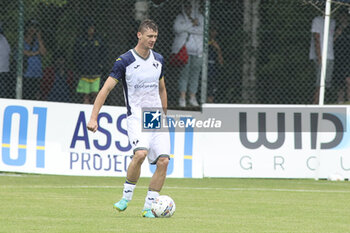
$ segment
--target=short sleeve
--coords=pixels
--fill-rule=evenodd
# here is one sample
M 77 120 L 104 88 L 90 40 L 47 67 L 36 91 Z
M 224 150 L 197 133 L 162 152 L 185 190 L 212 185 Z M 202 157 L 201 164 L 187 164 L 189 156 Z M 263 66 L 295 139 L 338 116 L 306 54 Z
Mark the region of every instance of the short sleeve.
M 112 70 L 109 76 L 110 76 L 119 81 L 125 77 L 125 72 L 126 68 L 125 67 L 124 62 L 120 56 L 115 62 L 113 66 Z
M 161 72 L 159 78 L 160 81 L 163 78 L 164 74 L 164 66 L 165 68 L 164 60 L 163 56 L 161 54 L 154 52 L 153 53 L 156 61 L 158 61 L 161 65 Z
M 163 78 L 164 76 L 164 60 L 162 56 L 161 62 L 160 60 L 162 66 L 161 67 L 161 73 L 159 79 L 159 80 Z

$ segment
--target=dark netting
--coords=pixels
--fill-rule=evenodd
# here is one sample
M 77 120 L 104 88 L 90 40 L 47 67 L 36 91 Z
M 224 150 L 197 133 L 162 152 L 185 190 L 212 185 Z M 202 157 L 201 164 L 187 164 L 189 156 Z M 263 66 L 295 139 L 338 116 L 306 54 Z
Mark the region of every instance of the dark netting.
M 298 104 L 311 104 L 316 102 L 318 57 L 310 60 L 309 54 L 313 28 L 321 27 L 313 20 L 318 16 L 323 17 L 325 1 L 297 0 L 249 0 L 245 1 L 231 0 L 184 1 L 192 3 L 188 16 L 178 16 L 185 12 L 188 4 L 183 5 L 183 1 L 109 0 L 100 1 L 64 0 L 25 0 L 21 1 L 2 0 L 0 4 L 1 38 L 0 72 L 1 78 L 1 97 L 79 103 L 92 103 L 98 89 L 102 86 L 108 75 L 116 58 L 135 46 L 137 42 L 136 32 L 141 19 L 150 18 L 159 24 L 159 36 L 154 50 L 163 55 L 166 62 L 165 75 L 168 93 L 169 106 L 173 108 L 186 105 L 186 107 L 195 105 L 194 100 L 212 103 Z M 330 56 L 330 64 L 327 70 L 332 71 L 326 83 L 325 103 L 343 103 L 350 100 L 350 71 L 347 64 L 350 50 L 350 29 L 349 12 L 345 1 L 332 2 L 331 34 L 333 35 L 334 59 Z M 176 67 L 170 64 L 170 56 L 182 40 L 189 44 L 189 67 Z M 197 29 L 181 39 L 181 32 L 173 30 L 177 16 L 190 21 Z M 117 85 L 106 101 L 110 105 L 124 105 L 122 85 Z M 208 42 L 208 50 L 207 57 L 201 54 L 203 40 Z M 202 78 L 207 73 L 207 89 L 203 93 Z M 208 28 L 204 27 L 205 15 L 210 15 Z M 5 47 L 4 37 L 8 42 L 11 53 Z M 23 76 L 23 83 L 18 82 L 18 76 Z M 9 60 L 9 70 L 6 69 L 6 60 Z M 203 57 L 208 59 L 208 63 L 202 62 Z

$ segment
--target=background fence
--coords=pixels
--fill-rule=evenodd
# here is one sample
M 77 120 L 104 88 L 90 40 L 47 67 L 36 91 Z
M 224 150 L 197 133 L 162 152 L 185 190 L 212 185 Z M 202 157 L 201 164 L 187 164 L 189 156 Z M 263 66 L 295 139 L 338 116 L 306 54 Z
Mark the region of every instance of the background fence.
M 10 61 L 10 72 L 1 72 L 2 86 L 1 97 L 16 98 L 17 75 L 29 76 L 28 69 L 30 57 L 41 57 L 42 76 L 39 71 L 33 71 L 35 78 L 29 79 L 23 78 L 22 98 L 82 103 L 85 98 L 76 91 L 79 78 L 85 75 L 92 80 L 97 75 L 101 76 L 101 86 L 108 75 L 116 58 L 137 44 L 136 32 L 141 18 L 149 17 L 159 23 L 159 36 L 154 50 L 164 55 L 167 64 L 175 35 L 173 27 L 176 16 L 182 12 L 182 1 L 166 1 L 159 5 L 151 1 L 111 0 L 96 1 L 68 0 L 1 0 L 0 15 L 3 32 L 11 48 Z M 223 103 L 288 104 L 310 104 L 314 102 L 316 77 L 315 64 L 309 58 L 310 42 L 312 37 L 311 28 L 313 19 L 317 16 L 322 16 L 324 7 L 323 1 L 315 1 L 289 0 L 198 0 L 198 11 L 203 15 L 209 15 L 208 31 L 203 32 L 203 42 L 209 41 L 208 67 L 204 64 L 201 70 L 208 74 L 206 91 L 209 96 L 206 102 Z M 348 56 L 343 57 L 344 51 L 350 50 L 350 35 L 347 20 L 349 16 L 346 6 L 334 4 L 335 8 L 340 7 L 331 15 L 335 20 L 335 31 L 342 29 L 334 43 L 334 66 L 331 86 L 326 88 L 326 103 L 336 103 L 347 101 L 347 93 L 350 82 L 346 82 L 349 66 Z M 167 65 L 165 72 L 170 107 L 177 107 L 179 97 L 178 82 L 181 69 Z M 106 101 L 108 105 L 124 105 L 122 85 L 118 85 Z M 40 32 L 42 38 L 29 37 L 27 31 L 32 26 Z M 64 54 L 64 72 L 60 75 L 52 67 L 59 67 L 62 57 L 57 54 Z M 93 40 L 87 40 L 88 30 L 92 24 L 95 31 Z M 213 40 L 221 47 L 222 59 L 218 56 Z M 196 99 L 201 100 L 202 89 L 200 80 Z M 30 41 L 21 47 L 21 32 L 24 40 Z M 34 53 L 41 45 L 46 51 Z M 23 71 L 19 64 L 23 52 Z M 31 59 L 32 64 L 40 64 L 37 60 Z M 57 76 L 63 76 L 63 81 L 59 81 Z M 26 48 L 33 53 L 24 52 Z M 215 36 L 212 29 L 216 30 Z

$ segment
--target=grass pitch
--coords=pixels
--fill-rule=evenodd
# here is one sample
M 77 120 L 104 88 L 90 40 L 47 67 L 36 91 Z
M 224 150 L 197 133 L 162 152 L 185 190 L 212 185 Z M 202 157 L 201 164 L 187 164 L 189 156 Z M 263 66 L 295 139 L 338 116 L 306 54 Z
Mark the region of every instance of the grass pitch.
M 125 212 L 119 213 L 113 210 L 112 205 L 121 198 L 124 178 L 35 175 L 4 173 L 0 175 L 0 232 L 95 232 L 157 232 L 161 233 L 180 232 L 190 233 L 203 232 L 339 232 L 350 232 L 350 183 L 292 179 L 197 179 L 167 179 L 161 194 L 169 195 L 176 201 L 176 211 L 174 216 L 168 219 L 146 219 L 141 217 L 141 213 L 149 179 L 143 177 L 136 187 L 133 200 Z

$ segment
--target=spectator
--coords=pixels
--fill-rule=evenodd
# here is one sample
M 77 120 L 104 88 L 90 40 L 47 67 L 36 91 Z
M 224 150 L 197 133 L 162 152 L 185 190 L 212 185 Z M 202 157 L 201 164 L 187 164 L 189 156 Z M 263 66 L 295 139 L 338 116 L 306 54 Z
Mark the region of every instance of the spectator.
M 7 98 L 11 95 L 8 92 L 9 88 L 7 87 L 13 82 L 10 82 L 9 77 L 10 79 L 10 51 L 11 53 L 10 47 L 6 38 L 3 32 L 2 26 L 2 22 L 0 22 L 0 98 Z
M 334 69 L 335 73 L 334 78 L 334 83 L 337 90 L 338 97 L 337 99 L 338 103 L 343 103 L 350 100 L 350 68 L 349 66 L 350 60 L 349 56 L 350 52 L 350 29 L 349 14 L 348 9 L 340 11 L 339 20 L 339 25 L 336 30 L 335 37 L 335 45 L 334 49 L 336 60 Z
M 217 77 L 218 69 L 218 64 L 223 65 L 224 61 L 221 49 L 216 39 L 217 33 L 217 31 L 216 26 L 212 25 L 209 32 L 209 36 L 208 57 L 208 89 L 207 87 L 208 93 L 207 102 L 210 103 L 214 103 L 215 98 L 217 89 L 219 84 L 218 75 Z
M 319 100 L 320 80 L 321 76 L 322 60 L 322 52 L 324 32 L 324 26 L 325 20 L 323 16 L 318 16 L 313 19 L 311 31 L 312 33 L 311 43 L 309 55 L 310 60 L 313 60 L 315 65 L 316 71 L 316 89 L 313 103 L 318 105 Z M 335 26 L 336 24 L 334 19 L 331 19 L 330 22 L 328 40 L 327 62 L 327 66 L 325 80 L 325 87 L 328 88 L 331 86 L 332 72 L 333 74 L 334 59 L 333 44 L 334 40 Z
M 25 70 L 24 68 L 23 91 L 23 99 L 38 99 L 40 94 L 39 92 L 42 75 L 42 67 L 41 56 L 44 56 L 46 54 L 46 50 L 39 27 L 38 22 L 34 20 L 30 20 L 27 24 L 26 27 L 24 39 L 24 64 Z
M 135 21 L 142 22 L 144 20 L 149 18 L 148 14 L 149 10 L 149 4 L 147 0 L 139 0 L 135 2 L 135 4 L 134 17 Z
M 88 104 L 93 103 L 100 88 L 101 76 L 103 70 L 103 66 L 105 59 L 106 54 L 104 50 L 104 45 L 101 39 L 96 32 L 96 26 L 93 20 L 90 19 L 85 22 L 85 27 L 84 34 L 80 36 L 76 42 L 74 50 L 74 58 L 78 75 L 79 73 L 79 80 L 76 92 L 79 94 L 83 94 L 83 103 Z
M 66 63 L 66 59 L 65 54 L 61 51 L 57 51 L 54 56 L 54 61 L 53 65 L 48 67 L 44 69 L 44 75 L 41 84 L 41 99 L 44 100 L 59 102 L 71 102 L 71 93 L 73 89 L 73 72 L 67 69 Z
M 193 0 L 191 1 L 184 1 L 182 11 L 176 18 L 174 24 L 175 38 L 172 47 L 172 53 L 178 53 L 185 44 L 189 56 L 187 64 L 182 69 L 180 73 L 179 84 L 180 97 L 179 100 L 179 106 L 184 107 L 186 106 L 186 98 L 187 90 L 189 93 L 189 104 L 192 106 L 199 106 L 196 97 L 198 86 L 200 71 L 201 71 L 203 47 L 203 31 L 204 17 L 199 11 L 199 5 L 198 1 Z

